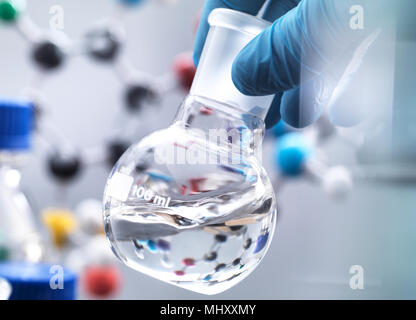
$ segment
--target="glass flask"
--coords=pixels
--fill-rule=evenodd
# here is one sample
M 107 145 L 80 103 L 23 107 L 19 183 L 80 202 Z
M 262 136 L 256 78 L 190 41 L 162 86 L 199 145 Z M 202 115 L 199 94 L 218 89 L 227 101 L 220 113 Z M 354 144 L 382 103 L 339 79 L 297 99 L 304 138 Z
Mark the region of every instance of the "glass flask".
M 37 230 L 33 212 L 25 195 L 20 188 L 21 175 L 20 168 L 27 162 L 32 126 L 33 108 L 30 103 L 21 101 L 12 101 L 0 100 L 0 261 L 11 260 L 33 262 L 39 262 L 43 256 L 44 250 L 40 235 Z
M 246 14 L 226 9 L 215 9 L 209 18 L 211 27 L 190 93 L 181 106 L 173 123 L 169 128 L 155 132 L 129 148 L 114 167 L 108 179 L 104 195 L 104 220 L 106 233 L 115 254 L 129 267 L 159 279 L 199 293 L 216 294 L 228 289 L 249 275 L 264 257 L 274 232 L 276 217 L 276 201 L 271 183 L 260 162 L 261 144 L 264 133 L 264 118 L 274 96 L 249 97 L 242 94 L 236 89 L 231 79 L 232 63 L 239 52 L 247 43 L 268 26 L 267 22 Z

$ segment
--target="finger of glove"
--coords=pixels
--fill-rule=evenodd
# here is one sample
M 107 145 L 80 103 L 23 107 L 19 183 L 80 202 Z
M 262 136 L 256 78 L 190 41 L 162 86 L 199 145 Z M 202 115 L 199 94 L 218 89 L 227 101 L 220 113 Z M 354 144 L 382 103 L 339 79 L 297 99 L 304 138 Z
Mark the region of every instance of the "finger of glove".
M 273 22 L 277 19 L 281 17 L 289 11 L 297 6 L 301 0 L 270 0 L 267 4 L 262 15 L 262 18 L 268 21 Z
M 354 30 L 350 28 L 349 22 L 351 17 L 350 13 L 349 0 L 338 1 L 326 0 L 312 0 L 308 1 L 301 1 L 299 5 L 287 13 L 259 35 L 244 48 L 237 57 L 233 66 L 233 81 L 237 88 L 246 95 L 265 95 L 292 89 L 320 74 L 326 65 L 334 62 L 339 54 L 352 42 L 367 35 L 369 30 Z
M 274 98 L 266 117 L 265 122 L 266 129 L 270 129 L 271 128 L 280 121 L 281 117 L 280 111 L 281 105 L 281 101 L 283 94 L 284 93 L 277 93 Z
M 326 87 L 326 84 L 320 76 L 303 83 L 301 86 L 284 92 L 281 102 L 280 111 L 281 117 L 286 123 L 295 128 L 303 128 L 308 126 L 318 120 L 327 106 L 331 96 L 332 91 Z

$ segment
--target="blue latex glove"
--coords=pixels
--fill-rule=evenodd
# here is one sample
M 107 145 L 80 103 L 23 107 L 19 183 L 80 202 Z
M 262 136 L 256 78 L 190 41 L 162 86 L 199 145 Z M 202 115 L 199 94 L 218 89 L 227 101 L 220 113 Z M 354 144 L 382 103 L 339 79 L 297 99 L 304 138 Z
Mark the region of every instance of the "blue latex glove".
M 366 15 L 371 17 L 371 9 L 368 4 L 375 1 L 355 0 L 271 0 L 267 2 L 262 18 L 275 22 L 245 47 L 234 62 L 232 77 L 235 85 L 243 93 L 249 95 L 258 95 L 277 94 L 266 119 L 266 127 L 271 127 L 282 118 L 287 123 L 295 127 L 304 127 L 315 121 L 321 114 L 326 104 L 321 100 L 329 97 L 326 79 L 323 75 L 327 67 L 336 65 L 336 76 L 342 75 L 342 69 L 337 64 L 344 66 L 351 58 L 351 49 L 354 48 L 366 38 L 372 29 L 372 23 L 367 19 L 367 24 L 364 29 L 351 28 L 351 21 L 354 16 L 353 8 L 358 5 L 362 7 Z M 194 51 L 194 61 L 197 66 L 209 28 L 207 17 L 214 8 L 228 8 L 256 15 L 267 0 L 208 0 L 205 4 L 202 14 Z

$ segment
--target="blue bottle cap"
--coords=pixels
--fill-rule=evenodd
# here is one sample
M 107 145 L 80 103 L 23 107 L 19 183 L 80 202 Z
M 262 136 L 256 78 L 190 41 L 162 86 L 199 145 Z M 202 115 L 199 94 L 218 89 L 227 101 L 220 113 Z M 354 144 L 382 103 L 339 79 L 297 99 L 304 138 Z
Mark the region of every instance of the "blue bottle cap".
M 31 136 L 33 125 L 33 104 L 27 101 L 7 100 L 0 98 L 0 150 L 26 150 L 30 148 Z
M 11 284 L 12 292 L 9 300 L 74 300 L 76 296 L 77 275 L 74 273 L 58 265 L 38 264 L 34 264 L 22 262 L 6 262 L 0 264 L 0 278 L 4 278 Z

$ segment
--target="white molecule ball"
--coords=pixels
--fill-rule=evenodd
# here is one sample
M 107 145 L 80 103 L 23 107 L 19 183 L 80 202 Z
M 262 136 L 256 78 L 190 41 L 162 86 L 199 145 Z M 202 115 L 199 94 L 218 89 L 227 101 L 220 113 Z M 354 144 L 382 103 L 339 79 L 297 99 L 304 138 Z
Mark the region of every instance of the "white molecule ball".
M 65 260 L 65 265 L 70 269 L 75 272 L 79 273 L 88 265 L 88 261 L 86 259 L 84 251 L 82 249 L 84 248 L 78 248 L 71 250 L 68 254 Z
M 78 218 L 79 223 L 81 230 L 87 234 L 91 235 L 95 235 L 103 232 L 102 206 L 101 201 L 94 199 L 87 199 L 77 204 L 79 205 L 75 208 L 75 212 Z
M 91 238 L 86 245 L 84 249 L 84 255 L 88 261 L 88 265 L 103 265 L 116 264 L 117 260 L 111 249 L 111 248 L 105 236 L 103 235 L 98 235 Z
M 98 236 L 89 237 L 87 241 L 82 247 L 76 248 L 69 252 L 65 262 L 68 267 L 73 270 L 77 272 L 81 272 L 87 267 L 93 265 L 93 266 L 114 265 L 117 263 L 117 259 L 113 253 L 107 240 L 104 235 L 96 235 Z
M 12 288 L 9 282 L 6 280 L 2 278 L 0 278 L 0 300 L 8 300 L 12 292 Z
M 353 185 L 352 179 L 350 171 L 346 168 L 342 166 L 336 166 L 329 169 L 325 174 L 323 178 L 323 187 L 325 191 L 332 199 L 336 200 L 340 200 L 344 199 L 348 196 L 352 189 Z

